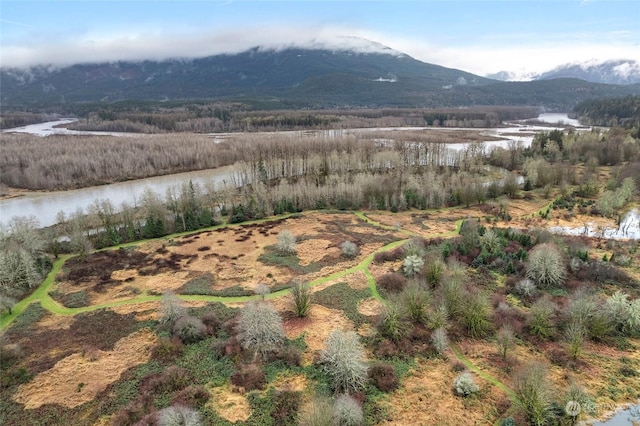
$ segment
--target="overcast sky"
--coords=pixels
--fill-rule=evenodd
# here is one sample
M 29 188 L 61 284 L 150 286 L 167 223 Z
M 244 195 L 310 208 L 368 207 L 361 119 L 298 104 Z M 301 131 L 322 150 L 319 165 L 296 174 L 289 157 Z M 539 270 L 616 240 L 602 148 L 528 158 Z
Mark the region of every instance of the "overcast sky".
M 167 1 L 58 1 L 0 0 L 0 66 L 23 66 L 44 64 L 65 65 L 82 62 L 200 57 L 220 53 L 234 53 L 256 46 L 279 48 L 290 46 L 313 46 L 338 48 L 350 45 L 351 35 L 380 43 L 424 61 L 484 75 L 503 70 L 521 73 L 546 71 L 564 63 L 612 59 L 640 59 L 640 0 L 601 1 L 597 0 L 497 1 L 435 1 L 431 0 L 413 1 Z

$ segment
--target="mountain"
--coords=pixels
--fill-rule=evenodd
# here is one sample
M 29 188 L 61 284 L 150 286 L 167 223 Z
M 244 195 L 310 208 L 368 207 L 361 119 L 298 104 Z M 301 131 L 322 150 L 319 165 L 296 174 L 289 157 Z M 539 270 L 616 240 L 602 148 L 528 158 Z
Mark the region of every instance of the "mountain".
M 489 78 L 504 81 L 516 81 L 549 80 L 559 78 L 575 78 L 594 83 L 613 84 L 623 85 L 632 84 L 640 84 L 640 62 L 633 60 L 612 60 L 604 61 L 592 60 L 586 62 L 560 65 L 552 70 L 538 74 L 532 73 L 506 71 L 502 71 L 492 74 L 486 76 Z
M 632 60 L 622 60 L 596 61 L 595 60 L 577 64 L 566 64 L 544 73 L 537 76 L 537 80 L 545 80 L 557 78 L 578 78 L 590 82 L 612 84 L 636 84 L 640 83 L 640 62 Z
M 538 74 L 530 72 L 522 71 L 518 72 L 514 71 L 503 71 L 505 70 L 494 73 L 486 75 L 486 77 L 492 79 L 496 80 L 509 82 L 520 81 L 529 81 L 534 80 L 537 75 Z
M 385 99 L 391 105 L 421 93 L 440 90 L 445 87 L 486 84 L 491 80 L 462 71 L 424 63 L 390 49 L 383 53 L 359 53 L 352 51 L 308 50 L 304 49 L 266 50 L 255 48 L 242 53 L 231 55 L 217 55 L 199 59 L 108 63 L 75 65 L 63 68 L 36 67 L 28 69 L 1 69 L 2 104 L 114 101 L 129 99 L 167 100 L 197 98 L 285 98 L 293 100 L 303 98 L 312 101 L 317 96 L 343 104 L 355 103 L 360 104 L 377 103 Z
M 0 68 L 0 101 L 4 107 L 41 108 L 52 105 L 76 105 L 80 103 L 108 103 L 125 100 L 150 100 L 161 101 L 195 99 L 210 99 L 257 103 L 264 108 L 378 107 L 382 106 L 423 107 L 485 105 L 538 105 L 568 111 L 578 102 L 586 99 L 640 94 L 640 86 L 599 85 L 577 80 L 556 80 L 522 83 L 502 83 L 459 70 L 422 62 L 394 50 L 370 43 L 367 49 L 330 50 L 325 48 L 305 49 L 300 48 L 278 49 L 254 48 L 241 53 L 218 55 L 196 59 L 80 64 L 63 67 L 33 67 L 28 69 Z

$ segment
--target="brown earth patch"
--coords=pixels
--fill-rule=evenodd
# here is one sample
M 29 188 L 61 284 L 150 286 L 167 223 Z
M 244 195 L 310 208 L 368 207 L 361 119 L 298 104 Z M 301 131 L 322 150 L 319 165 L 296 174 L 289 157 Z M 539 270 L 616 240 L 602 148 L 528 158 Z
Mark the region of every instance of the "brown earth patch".
M 20 386 L 13 398 L 16 402 L 23 404 L 26 409 L 34 409 L 46 404 L 57 404 L 71 408 L 76 407 L 93 399 L 110 384 L 116 381 L 125 370 L 148 361 L 151 347 L 156 342 L 156 336 L 149 329 L 144 329 L 123 338 L 116 343 L 112 351 L 95 350 L 90 353 L 75 353 L 60 360 L 49 370 L 38 375 L 30 383 Z
M 389 409 L 390 420 L 382 422 L 383 425 L 422 425 L 426 426 L 437 425 L 450 426 L 469 425 L 491 425 L 499 418 L 499 414 L 495 412 L 495 408 L 504 398 L 501 392 L 474 374 L 474 378 L 480 389 L 476 397 L 464 398 L 455 396 L 452 389 L 453 381 L 457 374 L 451 370 L 446 361 L 435 359 L 419 359 L 416 368 L 411 375 L 403 380 L 400 388 L 392 393 L 386 403 Z
M 340 249 L 332 245 L 331 241 L 323 239 L 310 239 L 298 243 L 296 253 L 300 260 L 300 265 L 305 266 L 314 262 L 318 262 L 327 257 L 340 257 Z
M 350 330 L 354 329 L 351 321 L 346 317 L 342 311 L 327 308 L 321 305 L 313 304 L 308 317 L 303 319 L 293 318 L 284 322 L 285 333 L 289 339 L 295 339 L 304 333 L 304 339 L 308 348 L 304 355 L 305 360 L 310 360 L 313 356 L 313 354 L 323 349 L 325 341 L 333 329 Z
M 245 395 L 234 392 L 228 387 L 218 387 L 210 389 L 212 397 L 210 403 L 215 411 L 222 417 L 231 422 L 245 421 L 251 416 L 251 408 Z
M 383 307 L 382 303 L 378 300 L 372 297 L 373 298 L 368 298 L 361 301 L 358 306 L 358 312 L 366 316 L 375 316 L 379 315 L 382 311 L 382 307 Z
M 278 377 L 277 377 L 273 384 L 276 388 L 280 389 L 284 389 L 297 392 L 304 392 L 307 388 L 309 381 L 304 375 L 283 375 Z
M 111 310 L 121 315 L 134 314 L 137 321 L 156 320 L 160 318 L 160 311 L 161 305 L 160 301 L 155 301 L 151 302 L 134 303 L 111 307 Z
M 72 321 L 67 327 L 53 328 L 40 328 L 37 323 L 25 330 L 14 331 L 10 327 L 4 334 L 7 343 L 16 343 L 22 348 L 25 358 L 20 361 L 20 366 L 24 367 L 33 374 L 41 373 L 53 367 L 57 362 L 66 357 L 87 349 L 91 350 L 112 351 L 118 341 L 137 330 L 138 324 L 133 314 L 121 315 L 107 309 L 102 309 L 97 311 L 78 314 L 72 317 Z M 42 320 L 54 315 L 48 314 Z
M 74 321 L 74 316 L 69 316 L 57 315 L 50 313 L 44 316 L 36 325 L 37 328 L 42 328 L 50 330 L 63 329 L 69 329 Z

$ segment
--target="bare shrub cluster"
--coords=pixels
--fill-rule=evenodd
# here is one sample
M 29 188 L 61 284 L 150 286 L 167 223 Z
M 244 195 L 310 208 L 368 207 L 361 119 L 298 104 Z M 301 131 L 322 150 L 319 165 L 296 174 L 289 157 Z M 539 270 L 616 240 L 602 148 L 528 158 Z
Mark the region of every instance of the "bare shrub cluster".
M 343 392 L 358 391 L 362 389 L 366 383 L 368 367 L 365 362 L 365 358 L 364 349 L 357 334 L 352 331 L 348 331 L 344 332 L 338 329 L 334 329 L 325 342 L 325 346 L 320 355 L 320 361 L 325 372 L 330 376 L 334 390 Z

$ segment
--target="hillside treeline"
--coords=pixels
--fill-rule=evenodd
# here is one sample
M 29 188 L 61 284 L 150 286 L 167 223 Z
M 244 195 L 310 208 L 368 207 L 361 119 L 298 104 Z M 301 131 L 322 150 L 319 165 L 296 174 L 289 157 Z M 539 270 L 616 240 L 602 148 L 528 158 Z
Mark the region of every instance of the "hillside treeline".
M 49 121 L 54 120 L 58 117 L 53 114 L 22 112 L 3 112 L 0 116 L 0 129 L 7 129 L 29 125 Z
M 574 109 L 575 114 L 586 124 L 600 126 L 618 126 L 626 128 L 640 128 L 640 96 L 628 96 L 622 98 L 600 99 L 595 99 L 582 102 L 577 105 Z
M 537 116 L 538 109 L 530 107 L 482 107 L 439 109 L 384 109 L 269 111 L 247 111 L 239 105 L 209 104 L 192 104 L 183 106 L 155 108 L 100 108 L 87 114 L 85 118 L 70 126 L 71 129 L 80 130 L 146 133 L 175 132 L 194 132 L 199 133 L 214 132 L 269 131 L 307 129 L 332 129 L 362 127 L 423 126 L 465 127 L 494 127 L 506 120 L 523 119 Z

